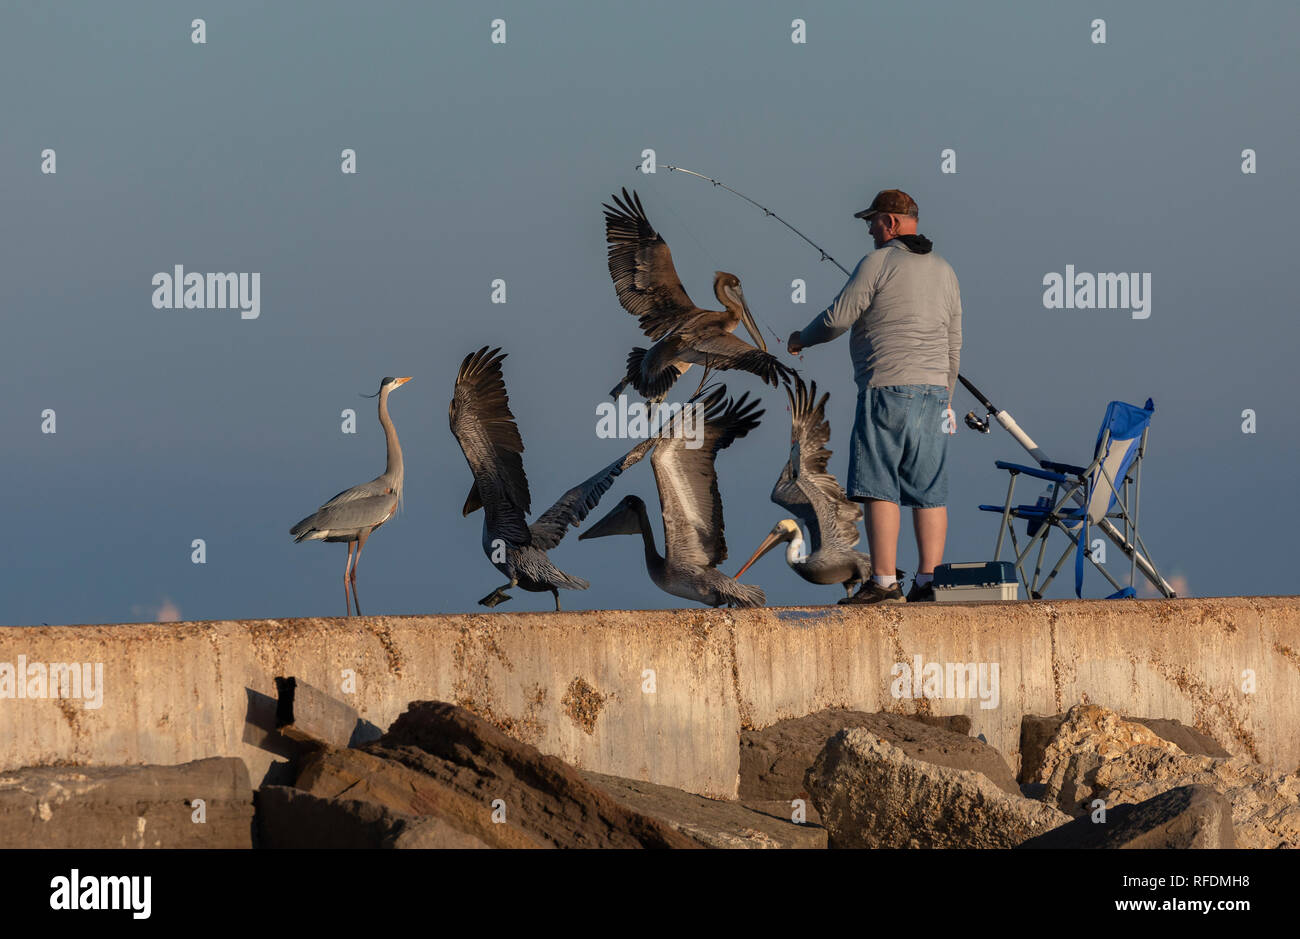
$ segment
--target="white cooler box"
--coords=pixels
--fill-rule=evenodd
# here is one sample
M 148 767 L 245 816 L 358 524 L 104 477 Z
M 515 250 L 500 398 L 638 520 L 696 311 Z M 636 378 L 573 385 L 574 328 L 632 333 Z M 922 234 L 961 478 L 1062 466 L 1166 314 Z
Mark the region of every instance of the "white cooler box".
M 1008 561 L 994 562 L 976 562 L 945 564 L 938 565 L 935 570 L 933 584 L 936 602 L 964 602 L 994 600 L 1018 600 L 1019 584 L 1015 575 L 1014 565 Z

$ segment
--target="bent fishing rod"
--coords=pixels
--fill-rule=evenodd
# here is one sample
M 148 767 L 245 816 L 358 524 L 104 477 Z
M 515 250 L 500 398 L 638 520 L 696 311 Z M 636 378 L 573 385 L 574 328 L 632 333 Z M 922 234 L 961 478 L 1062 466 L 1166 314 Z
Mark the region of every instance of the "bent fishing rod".
M 1045 464 L 1051 462 L 1040 448 L 1005 409 L 998 408 L 967 378 L 959 374 L 958 379 L 986 410 L 987 416 L 982 419 L 972 410 L 965 417 L 966 426 L 983 434 L 990 433 L 989 417 L 994 418 L 1029 454 L 1042 468 L 1048 468 Z M 672 164 L 662 164 L 671 172 L 679 172 L 700 178 L 739 197 L 764 212 L 766 216 L 774 218 L 818 252 L 821 260 L 831 262 L 847 277 L 851 273 L 821 247 L 776 213 L 744 194 L 715 178 Z M 1103 518 L 1096 524 L 1130 560 L 1135 560 L 1149 580 L 1167 596 L 1175 596 L 1174 591 L 1130 540 L 1114 526 L 1108 518 Z M 1086 501 L 1077 488 L 1073 493 L 1074 500 L 1081 505 Z
M 681 172 L 710 182 L 713 186 L 727 190 L 764 212 L 766 216 L 774 218 L 818 252 L 822 261 L 830 261 L 846 276 L 850 276 L 850 272 L 824 249 L 776 213 L 746 195 L 715 178 L 672 164 L 663 164 L 671 172 Z M 1045 458 L 1039 448 L 1019 427 L 1007 413 L 998 409 L 967 379 L 959 374 L 958 379 L 986 408 L 989 416 L 997 417 L 999 421 L 1036 460 L 1040 461 Z M 966 415 L 965 422 L 970 428 L 985 434 L 989 433 L 989 422 L 971 411 Z

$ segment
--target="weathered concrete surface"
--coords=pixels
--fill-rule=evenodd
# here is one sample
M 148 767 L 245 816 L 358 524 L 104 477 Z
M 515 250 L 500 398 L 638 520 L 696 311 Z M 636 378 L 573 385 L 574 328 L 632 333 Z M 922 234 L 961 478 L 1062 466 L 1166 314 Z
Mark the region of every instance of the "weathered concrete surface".
M 1021 715 L 1060 713 L 1085 700 L 1132 716 L 1176 719 L 1210 735 L 1230 750 L 1293 772 L 1300 764 L 1300 597 L 897 605 L 887 609 L 842 608 L 514 613 L 0 629 L 0 662 L 103 662 L 104 706 L 89 710 L 73 699 L 0 700 L 0 769 L 45 764 L 172 764 L 213 756 L 240 756 L 257 784 L 280 758 L 274 728 L 275 675 L 291 675 L 347 702 L 369 724 L 386 728 L 412 700 L 439 699 L 461 704 L 525 741 L 582 769 L 649 781 L 719 798 L 737 795 L 739 732 L 833 707 L 970 715 L 972 736 L 982 735 L 1016 767 Z M 891 667 L 916 655 L 928 662 L 990 662 L 999 664 L 999 707 L 983 710 L 977 698 L 900 700 L 890 696 Z M 249 725 L 250 703 L 269 707 L 269 730 Z M 1243 671 L 1253 671 L 1256 691 L 1242 693 Z

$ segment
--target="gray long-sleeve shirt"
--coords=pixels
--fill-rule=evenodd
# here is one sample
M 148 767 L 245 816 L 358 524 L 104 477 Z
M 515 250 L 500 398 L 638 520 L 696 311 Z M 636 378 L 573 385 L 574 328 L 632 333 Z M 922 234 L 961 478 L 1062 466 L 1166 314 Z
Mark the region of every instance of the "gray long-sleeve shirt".
M 915 253 L 897 238 L 865 256 L 833 303 L 800 332 L 805 347 L 827 342 L 851 329 L 850 349 L 858 388 L 915 384 L 943 385 L 951 391 L 958 377 L 961 343 L 961 308 L 958 281 L 950 265 L 935 252 Z

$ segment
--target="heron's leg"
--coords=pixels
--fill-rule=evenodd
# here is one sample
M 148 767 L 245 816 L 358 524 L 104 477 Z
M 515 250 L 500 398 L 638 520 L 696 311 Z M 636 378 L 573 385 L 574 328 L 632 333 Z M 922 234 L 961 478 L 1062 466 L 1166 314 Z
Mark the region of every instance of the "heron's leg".
M 359 600 L 356 587 L 356 578 L 360 555 L 365 543 L 368 538 L 370 532 L 368 530 L 362 532 L 359 536 L 356 558 L 351 573 L 351 578 L 352 598 L 356 608 L 356 612 L 358 616 L 362 615 L 359 606 Z
M 349 541 L 347 544 L 348 552 L 344 575 L 345 595 L 345 616 L 352 616 L 351 596 L 349 590 L 349 581 L 353 558 L 353 542 Z

